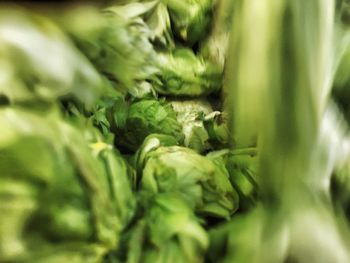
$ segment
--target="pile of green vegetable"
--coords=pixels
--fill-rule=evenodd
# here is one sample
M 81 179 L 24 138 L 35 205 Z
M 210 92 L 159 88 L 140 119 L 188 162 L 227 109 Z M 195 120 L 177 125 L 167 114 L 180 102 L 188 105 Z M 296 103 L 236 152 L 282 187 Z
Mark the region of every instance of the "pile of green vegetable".
M 306 262 L 348 262 L 350 256 L 345 248 L 349 244 L 350 178 L 347 121 L 349 104 L 347 100 L 349 57 L 348 44 L 349 40 L 346 15 L 350 8 L 346 1 L 334 1 L 270 0 L 266 1 L 194 0 L 130 0 L 111 3 L 106 7 L 78 6 L 67 9 L 61 14 L 41 14 L 28 9 L 1 7 L 0 15 L 0 262 L 46 263 L 125 262 L 129 263 Z M 316 242 L 313 248 L 310 244 L 318 238 L 328 238 L 333 251 L 323 250 L 324 242 Z M 304 241 L 301 237 L 303 232 L 309 237 Z M 342 114 L 338 107 L 344 108 L 345 119 Z

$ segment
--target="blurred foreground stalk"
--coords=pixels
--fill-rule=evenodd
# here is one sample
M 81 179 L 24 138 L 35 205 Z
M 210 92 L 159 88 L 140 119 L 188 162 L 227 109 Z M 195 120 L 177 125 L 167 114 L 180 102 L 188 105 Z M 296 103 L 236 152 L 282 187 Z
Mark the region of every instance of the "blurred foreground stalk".
M 259 184 L 262 202 L 254 211 L 233 223 L 234 235 L 228 243 L 233 254 L 225 258 L 224 262 L 348 262 L 350 258 L 347 250 L 349 239 L 347 227 L 343 226 L 332 210 L 329 198 L 329 183 L 334 161 L 323 141 L 321 125 L 327 106 L 331 80 L 337 58 L 333 46 L 336 40 L 335 33 L 335 2 L 322 0 L 309 1 L 297 0 L 283 0 L 253 1 L 236 1 L 227 69 L 226 87 L 230 92 L 231 100 L 228 106 L 233 114 L 232 131 L 242 146 L 248 146 L 257 135 L 260 152 L 260 180 Z

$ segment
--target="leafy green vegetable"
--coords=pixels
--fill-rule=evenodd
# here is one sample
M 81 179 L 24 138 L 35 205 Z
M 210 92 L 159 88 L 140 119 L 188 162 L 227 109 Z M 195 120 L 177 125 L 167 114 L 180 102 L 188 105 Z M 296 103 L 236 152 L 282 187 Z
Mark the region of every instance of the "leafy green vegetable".
M 167 262 L 171 263 L 180 262 L 203 262 L 203 253 L 208 246 L 208 238 L 206 233 L 199 223 L 189 206 L 175 195 L 171 194 L 160 194 L 150 202 L 143 218 L 136 223 L 128 234 L 127 243 L 126 247 L 124 248 L 127 252 L 123 262 L 133 263 L 144 262 L 151 263 L 155 262 L 158 263 Z
M 120 115 L 118 119 L 115 122 L 115 133 L 117 137 L 116 141 L 117 145 L 123 146 L 131 150 L 136 151 L 148 134 L 159 133 L 173 136 L 180 144 L 183 140 L 182 126 L 178 123 L 175 112 L 169 104 L 163 100 L 142 100 L 133 103 L 129 106 L 125 115 Z
M 133 2 L 122 5 L 120 5 L 110 8 L 109 9 L 128 19 L 142 18 L 149 28 L 151 33 L 150 40 L 154 43 L 166 48 L 173 48 L 175 44 L 173 38 L 170 21 L 169 13 L 166 4 L 162 1 L 157 0 L 153 1 Z
M 146 158 L 147 154 L 156 149 L 162 146 L 173 146 L 178 145 L 178 143 L 174 137 L 169 135 L 159 134 L 152 134 L 148 136 L 147 136 L 142 144 L 139 148 L 135 155 L 135 164 L 134 164 L 137 169 L 137 174 L 142 174 L 142 170 L 144 166 L 147 159 Z
M 200 43 L 200 53 L 202 57 L 214 63 L 222 70 L 224 69 L 225 61 L 227 57 L 227 51 L 229 43 L 229 37 L 231 28 L 233 12 L 234 2 L 233 0 L 216 0 L 214 10 L 213 20 L 211 24 L 211 30 L 210 32 L 204 41 Z
M 143 86 L 145 81 L 151 77 L 157 70 L 154 64 L 155 52 L 150 41 L 152 35 L 150 30 L 141 17 L 128 15 L 124 11 L 123 7 L 113 7 L 100 12 L 94 9 L 82 9 L 74 10 L 64 18 L 62 22 L 65 28 L 73 38 L 77 45 L 96 67 L 103 74 L 108 77 L 111 81 L 116 82 L 117 87 L 123 91 L 127 91 L 137 96 L 139 85 Z
M 211 20 L 211 13 L 213 4 L 213 0 L 187 0 L 183 1 L 171 0 L 164 0 L 168 8 L 174 31 L 178 37 L 182 38 L 185 42 L 191 45 L 195 44 L 198 40 L 204 36 L 208 28 L 209 24 Z
M 145 0 L 143 1 L 127 1 L 126 3 L 113 7 L 113 9 L 123 16 L 129 19 L 138 17 L 143 19 L 150 29 L 152 41 L 166 48 L 171 49 L 175 46 L 173 34 L 188 45 L 192 46 L 200 40 L 207 33 L 211 20 L 213 4 L 214 0 L 188 0 L 184 1 L 170 0 L 161 0 L 149 1 Z
M 230 218 L 228 217 L 238 209 L 238 195 L 230 183 L 228 173 L 225 167 L 218 166 L 209 159 L 198 154 L 194 151 L 184 147 L 176 146 L 165 147 L 158 144 L 154 147 L 154 143 L 152 139 L 149 142 L 153 147 L 151 151 L 144 155 L 143 167 L 138 167 L 138 171 L 142 170 L 142 176 L 140 173 L 141 189 L 145 196 L 150 196 L 160 193 L 176 193 L 182 199 L 199 213 L 216 217 Z M 143 147 L 149 147 L 147 144 Z
M 205 115 L 209 114 L 212 110 L 211 105 L 207 101 L 198 99 L 196 100 L 174 100 L 170 101 L 170 103 L 174 109 L 177 114 L 177 118 L 178 122 L 182 125 L 182 130 L 185 137 L 184 142 L 184 146 L 188 147 L 197 151 L 198 152 L 203 152 L 206 150 L 210 149 L 209 141 L 209 136 L 207 131 L 204 126 L 203 121 Z
M 255 148 L 245 148 L 247 149 L 222 150 L 211 152 L 206 156 L 218 165 L 223 165 L 227 170 L 230 176 L 230 180 L 232 184 L 237 192 L 239 196 L 240 204 L 240 208 L 244 209 L 252 207 L 256 203 L 257 197 L 258 184 L 257 171 L 258 161 Z
M 80 242 L 75 252 L 78 259 L 82 256 L 79 251 L 90 244 L 95 243 L 106 249 L 114 247 L 117 243 L 119 233 L 132 217 L 134 206 L 134 201 L 129 180 L 128 170 L 124 161 L 114 153 L 110 151 L 106 145 L 99 143 L 91 145 L 92 150 L 99 149 L 105 151 L 99 159 L 95 158 L 89 147 L 89 142 L 79 130 L 62 120 L 57 112 L 51 111 L 44 115 L 40 115 L 34 111 L 6 107 L 0 110 L 0 121 L 3 131 L 0 141 L 0 170 L 4 171 L 0 177 L 1 184 L 0 193 L 1 203 L 6 204 L 0 206 L 1 210 L 9 215 L 0 219 L 0 229 L 2 240 L 8 240 L 0 248 L 0 260 L 13 260 L 30 257 L 37 254 L 40 259 L 41 248 L 48 248 L 53 253 L 54 246 L 58 248 L 66 242 Z M 7 202 L 8 198 L 15 202 Z M 100 258 L 104 254 L 99 252 Z
M 224 114 L 217 111 L 213 111 L 212 107 L 208 101 L 202 98 L 187 100 L 168 100 L 176 112 L 178 122 L 182 125 L 182 129 L 185 136 L 184 143 L 183 145 L 187 147 L 195 150 L 200 153 L 210 150 L 226 147 L 228 146 L 229 138 L 229 133 L 227 125 L 227 121 Z
M 211 93 L 216 92 L 221 88 L 222 82 L 222 71 L 218 70 L 216 66 L 207 61 L 204 61 L 201 57 L 196 57 L 192 50 L 185 48 L 178 48 L 174 50 L 166 52 L 159 52 L 157 55 L 157 59 L 156 64 L 160 71 L 155 74 L 157 78 L 153 83 L 154 87 L 160 94 L 176 96 L 181 96 L 194 97 L 203 95 L 207 95 Z
M 49 20 L 47 18 L 19 11 L 9 10 L 1 10 L 0 15 L 0 66 L 1 70 L 0 95 L 6 97 L 10 103 L 25 102 L 29 102 L 36 103 L 40 101 L 50 102 L 62 96 L 73 95 L 75 99 L 83 102 L 87 106 L 91 106 L 104 90 L 103 82 L 100 77 L 92 66 L 87 60 L 74 46 L 58 27 Z
M 97 142 L 91 146 L 100 150 L 99 154 L 99 160 L 104 164 L 105 173 L 108 178 L 108 183 L 111 199 L 112 204 L 120 220 L 122 226 L 126 226 L 132 218 L 134 214 L 136 206 L 136 201 L 134 195 L 132 191 L 132 184 L 135 176 L 135 172 L 130 166 L 116 150 L 110 145 L 105 144 L 102 142 Z

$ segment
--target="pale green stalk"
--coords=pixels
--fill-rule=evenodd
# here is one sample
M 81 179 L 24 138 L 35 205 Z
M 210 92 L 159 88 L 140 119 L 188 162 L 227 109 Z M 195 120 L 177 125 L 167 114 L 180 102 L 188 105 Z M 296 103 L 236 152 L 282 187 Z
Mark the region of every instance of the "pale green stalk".
M 332 50 L 334 41 L 334 2 L 322 0 L 313 1 L 289 0 L 248 1 L 236 1 L 226 83 L 232 99 L 230 106 L 233 113 L 233 132 L 241 146 L 248 146 L 257 135 L 260 152 L 260 186 L 262 202 L 260 206 L 243 220 L 235 224 L 237 238 L 232 237 L 231 249 L 237 252 L 225 262 L 297 262 L 349 262 L 350 258 L 346 248 L 347 242 L 346 229 L 340 227 L 324 192 L 320 186 L 322 181 L 330 177 L 328 168 L 332 166 L 332 159 L 328 152 L 324 152 L 324 146 L 321 140 L 321 124 L 327 104 L 336 57 Z

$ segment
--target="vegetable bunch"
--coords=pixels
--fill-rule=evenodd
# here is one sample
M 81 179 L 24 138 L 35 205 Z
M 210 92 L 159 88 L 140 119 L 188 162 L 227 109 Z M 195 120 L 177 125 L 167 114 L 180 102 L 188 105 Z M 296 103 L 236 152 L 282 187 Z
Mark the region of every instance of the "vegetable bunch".
M 348 124 L 348 82 L 349 53 L 348 15 L 350 8 L 347 1 L 253 0 L 127 0 L 111 1 L 101 7 L 77 5 L 63 10 L 59 16 L 51 11 L 38 13 L 30 9 L 0 7 L 0 262 L 140 263 L 267 262 L 349 262 L 349 222 L 350 184 Z

